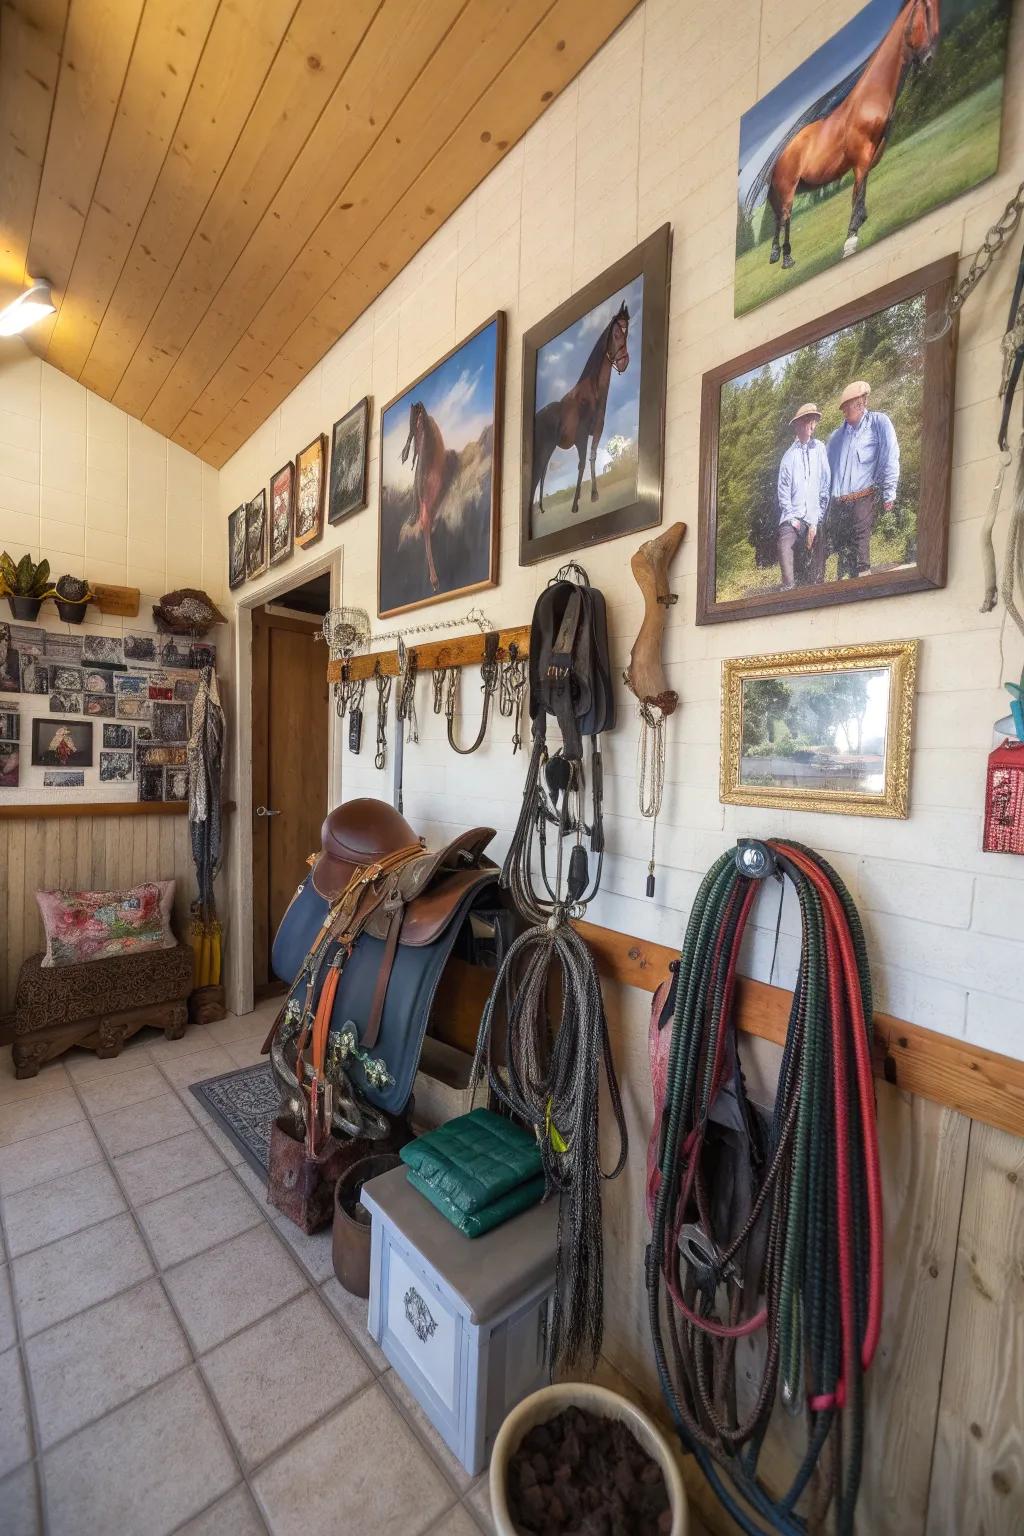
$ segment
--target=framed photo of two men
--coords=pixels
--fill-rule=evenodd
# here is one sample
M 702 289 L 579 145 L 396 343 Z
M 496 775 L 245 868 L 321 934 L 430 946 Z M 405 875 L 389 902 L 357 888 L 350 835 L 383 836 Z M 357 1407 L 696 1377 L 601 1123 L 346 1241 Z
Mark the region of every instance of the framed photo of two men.
M 697 624 L 714 623 L 942 587 L 946 579 L 957 324 L 944 326 L 944 312 L 956 277 L 957 257 L 951 254 L 704 374 L 701 411 Z

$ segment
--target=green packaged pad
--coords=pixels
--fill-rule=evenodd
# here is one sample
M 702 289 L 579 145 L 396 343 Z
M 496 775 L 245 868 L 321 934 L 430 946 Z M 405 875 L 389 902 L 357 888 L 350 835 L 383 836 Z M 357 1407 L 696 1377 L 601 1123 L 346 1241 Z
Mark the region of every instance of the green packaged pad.
M 540 1152 L 535 1139 L 529 1132 L 487 1109 L 479 1109 L 453 1120 L 406 1145 L 399 1154 L 410 1170 L 409 1180 L 448 1219 L 468 1236 L 478 1235 L 536 1203 L 543 1196 L 544 1184 Z

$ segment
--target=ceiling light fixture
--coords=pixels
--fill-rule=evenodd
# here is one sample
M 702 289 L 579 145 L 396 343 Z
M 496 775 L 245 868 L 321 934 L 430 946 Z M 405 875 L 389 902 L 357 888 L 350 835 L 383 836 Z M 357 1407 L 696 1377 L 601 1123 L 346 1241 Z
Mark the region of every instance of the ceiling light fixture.
M 13 336 L 21 333 L 47 315 L 55 312 L 50 283 L 42 278 L 32 282 L 30 287 L 0 311 L 0 336 Z

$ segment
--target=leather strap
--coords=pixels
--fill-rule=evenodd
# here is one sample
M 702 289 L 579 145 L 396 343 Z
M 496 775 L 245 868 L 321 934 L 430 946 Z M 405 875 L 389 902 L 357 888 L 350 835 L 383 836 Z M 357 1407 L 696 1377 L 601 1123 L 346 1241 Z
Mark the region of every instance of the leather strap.
M 405 914 L 405 905 L 398 905 L 395 910 L 389 924 L 382 961 L 379 968 L 369 1017 L 363 1035 L 361 1043 L 365 1050 L 372 1051 L 377 1045 L 388 988 L 396 956 L 400 933 Z

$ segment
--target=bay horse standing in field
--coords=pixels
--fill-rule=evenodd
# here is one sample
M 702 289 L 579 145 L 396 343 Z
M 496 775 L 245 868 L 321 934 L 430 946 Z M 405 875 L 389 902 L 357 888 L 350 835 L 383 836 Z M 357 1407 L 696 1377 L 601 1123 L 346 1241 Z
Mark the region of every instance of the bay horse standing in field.
M 624 372 L 629 362 L 628 348 L 629 312 L 625 301 L 599 337 L 576 383 L 561 400 L 548 404 L 535 414 L 532 500 L 539 487 L 538 510 L 544 513 L 543 496 L 546 471 L 556 446 L 567 450 L 575 445 L 579 460 L 578 475 L 571 512 L 577 514 L 589 440 L 590 444 L 591 502 L 599 499 L 596 484 L 596 451 L 603 432 L 611 371 Z
M 765 191 L 775 220 L 769 261 L 790 269 L 795 263 L 791 253 L 790 226 L 794 197 L 798 191 L 819 188 L 841 179 L 848 170 L 853 170 L 852 212 L 842 256 L 852 255 L 857 249 L 860 228 L 867 219 L 866 192 L 868 174 L 882 158 L 899 94 L 908 72 L 930 62 L 938 48 L 940 31 L 939 0 L 907 0 L 872 56 L 805 111 L 761 169 L 745 200 L 745 212 L 751 214 Z
M 401 463 L 406 463 L 412 447 L 414 476 L 414 492 L 417 510 L 416 527 L 423 539 L 431 588 L 436 592 L 440 585 L 432 553 L 431 536 L 442 496 L 450 478 L 454 454 L 447 452 L 440 429 L 420 400 L 411 404 L 408 436 L 401 453 Z

